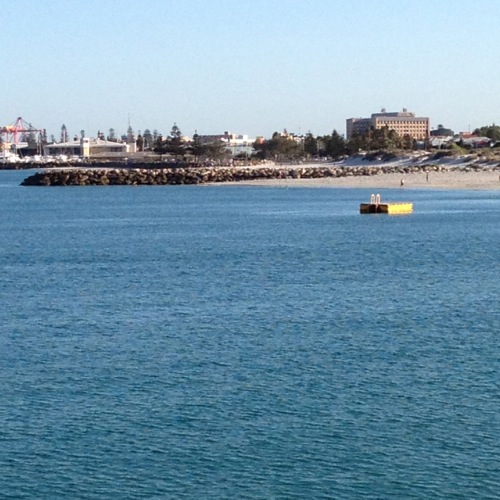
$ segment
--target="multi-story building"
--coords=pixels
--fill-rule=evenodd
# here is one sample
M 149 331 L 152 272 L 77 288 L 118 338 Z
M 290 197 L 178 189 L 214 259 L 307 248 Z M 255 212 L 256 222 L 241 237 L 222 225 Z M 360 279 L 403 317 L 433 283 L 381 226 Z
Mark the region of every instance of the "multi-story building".
M 352 136 L 356 134 L 361 135 L 368 131 L 372 126 L 372 118 L 350 118 L 346 120 L 346 139 L 349 140 Z
M 370 118 L 351 118 L 346 120 L 346 137 L 348 141 L 355 133 L 362 134 L 371 129 L 381 129 L 385 127 L 396 132 L 400 136 L 408 135 L 414 139 L 419 140 L 423 140 L 429 138 L 429 130 L 430 122 L 428 117 L 416 117 L 415 113 L 409 112 L 405 108 L 400 112 L 387 112 L 383 108 L 380 113 L 373 113 Z

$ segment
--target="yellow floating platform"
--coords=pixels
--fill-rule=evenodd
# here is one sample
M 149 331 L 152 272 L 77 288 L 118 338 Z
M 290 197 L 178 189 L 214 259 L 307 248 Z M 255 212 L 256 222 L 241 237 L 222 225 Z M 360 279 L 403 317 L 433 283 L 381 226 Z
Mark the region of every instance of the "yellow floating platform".
M 360 214 L 375 214 L 379 213 L 390 214 L 407 214 L 413 212 L 413 203 L 409 202 L 386 202 L 382 203 L 379 195 L 371 195 L 370 203 L 360 203 Z

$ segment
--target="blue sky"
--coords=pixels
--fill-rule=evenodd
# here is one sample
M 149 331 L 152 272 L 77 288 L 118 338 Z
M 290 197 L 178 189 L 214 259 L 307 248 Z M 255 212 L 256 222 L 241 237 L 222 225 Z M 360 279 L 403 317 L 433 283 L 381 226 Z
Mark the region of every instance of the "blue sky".
M 63 122 L 72 135 L 82 130 L 94 137 L 98 130 L 125 132 L 129 119 L 134 130 L 155 129 L 167 135 L 175 121 L 185 135 L 230 132 L 266 136 L 284 128 L 297 133 L 327 134 L 336 129 L 344 134 L 346 118 L 370 115 L 384 107 L 389 111 L 407 108 L 420 116 L 430 116 L 432 128 L 442 124 L 459 132 L 500 121 L 500 10 L 496 1 L 362 0 L 353 1 L 327 0 L 144 0 L 20 0 L 2 2 L 2 28 L 0 32 L 3 60 L 0 82 L 0 125 L 10 124 L 19 116 L 58 137 Z

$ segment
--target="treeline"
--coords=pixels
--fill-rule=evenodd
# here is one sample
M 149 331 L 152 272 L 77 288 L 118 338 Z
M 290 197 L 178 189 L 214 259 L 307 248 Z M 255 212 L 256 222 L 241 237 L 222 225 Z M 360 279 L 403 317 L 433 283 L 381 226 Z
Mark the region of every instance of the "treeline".
M 230 156 L 230 152 L 227 148 L 225 143 L 221 141 L 217 141 L 206 143 L 202 142 L 200 136 L 195 132 L 192 141 L 186 142 L 183 138 L 182 132 L 175 123 L 170 133 L 167 137 L 159 136 L 151 148 L 155 153 L 162 154 L 168 154 L 176 157 L 193 156 L 197 159 L 206 158 L 216 160 L 221 160 Z M 140 140 L 140 136 L 138 136 L 138 149 L 143 150 Z
M 356 134 L 347 141 L 340 133 L 335 130 L 329 135 L 315 136 L 310 132 L 303 136 L 289 133 L 286 129 L 282 132 L 275 132 L 270 139 L 259 139 L 253 145 L 255 158 L 262 160 L 284 161 L 317 158 L 337 158 L 359 152 L 360 150 L 367 151 L 386 150 L 384 151 L 411 150 L 417 148 L 417 142 L 408 135 L 401 137 L 395 131 L 386 127 L 381 129 L 371 129 L 363 134 Z M 226 143 L 222 141 L 205 142 L 201 140 L 201 136 L 195 133 L 191 141 L 187 141 L 175 122 L 168 136 L 164 136 L 155 130 L 152 134 L 147 128 L 143 134 L 139 133 L 135 139 L 131 128 L 127 132 L 127 136 L 121 137 L 131 142 L 135 140 L 138 151 L 151 151 L 159 154 L 180 157 L 192 156 L 198 159 L 205 159 L 221 160 L 231 156 Z M 116 140 L 114 134 L 110 133 L 107 140 Z M 246 157 L 245 153 L 239 156 Z
M 355 134 L 348 140 L 334 129 L 331 134 L 315 136 L 310 132 L 303 136 L 286 132 L 275 132 L 271 138 L 257 140 L 253 145 L 254 157 L 260 160 L 284 161 L 317 158 L 331 158 L 335 159 L 362 151 L 370 152 L 383 151 L 391 153 L 414 150 L 419 148 L 430 149 L 430 143 L 426 141 L 417 141 L 409 135 L 400 136 L 397 132 L 387 127 L 377 129 L 373 128 L 362 134 Z M 185 138 L 175 122 L 169 134 L 165 137 L 155 129 L 152 134 L 148 128 L 143 133 L 139 132 L 136 137 L 130 125 L 126 135 L 121 136 L 121 140 L 130 143 L 135 143 L 138 151 L 149 151 L 162 155 L 170 155 L 176 157 L 193 157 L 197 160 L 204 159 L 219 160 L 231 158 L 227 143 L 220 140 L 206 141 L 206 137 L 199 136 L 196 132 L 191 141 Z M 496 142 L 500 141 L 500 126 L 492 125 L 474 129 L 474 135 L 487 137 Z M 119 141 L 114 129 L 110 129 L 106 140 Z M 68 133 L 64 124 L 61 129 L 61 141 L 67 140 Z M 453 143 L 446 147 L 450 149 L 464 147 L 459 141 L 458 145 Z M 241 153 L 240 157 L 248 159 L 248 154 Z M 98 132 L 98 137 L 105 138 L 103 132 Z M 86 133 L 82 130 L 81 137 Z
M 306 157 L 327 158 L 335 158 L 359 152 L 360 150 L 367 151 L 383 150 L 388 151 L 417 149 L 417 142 L 409 136 L 399 136 L 396 132 L 385 127 L 381 129 L 372 129 L 363 134 L 355 134 L 348 141 L 335 130 L 330 135 L 318 136 L 309 133 L 304 137 L 297 137 L 292 134 L 275 132 L 270 140 L 263 141 L 254 145 L 258 157 L 265 159 L 296 159 Z

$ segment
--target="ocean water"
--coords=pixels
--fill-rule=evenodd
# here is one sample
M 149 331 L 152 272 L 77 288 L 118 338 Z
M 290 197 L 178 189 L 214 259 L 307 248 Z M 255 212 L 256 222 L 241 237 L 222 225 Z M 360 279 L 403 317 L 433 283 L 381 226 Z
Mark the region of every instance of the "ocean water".
M 416 212 L 409 216 L 358 215 L 359 202 L 369 200 L 370 190 L 217 186 L 28 188 L 17 185 L 29 173 L 0 171 L 0 304 L 0 497 L 8 499 L 148 499 L 152 498 L 263 499 L 500 499 L 500 196 L 498 192 L 382 190 L 383 198 L 413 200 Z

